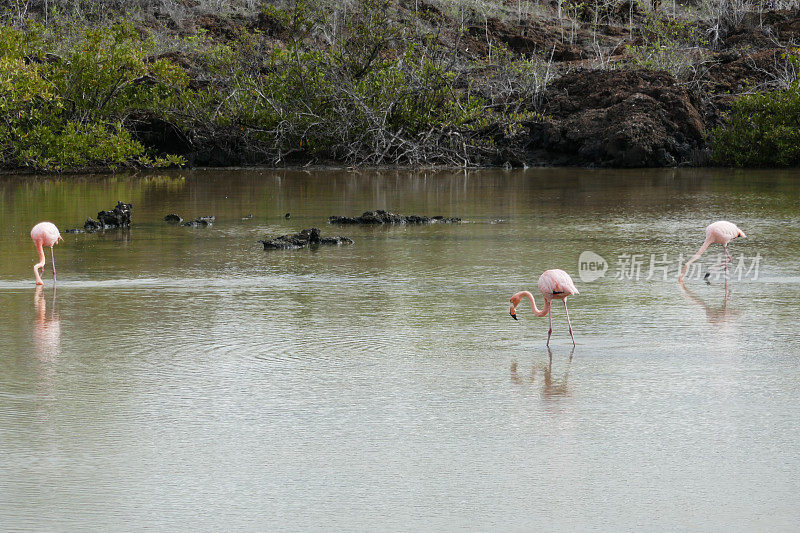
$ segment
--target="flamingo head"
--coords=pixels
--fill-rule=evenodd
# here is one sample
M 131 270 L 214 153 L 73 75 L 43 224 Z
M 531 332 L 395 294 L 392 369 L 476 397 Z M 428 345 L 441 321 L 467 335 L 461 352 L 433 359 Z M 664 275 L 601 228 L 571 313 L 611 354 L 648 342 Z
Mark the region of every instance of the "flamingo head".
M 741 230 L 739 230 L 737 237 L 742 237 L 746 238 L 746 234 Z
M 515 320 L 517 320 L 516 314 L 515 311 L 516 306 L 520 303 L 521 299 L 522 298 L 516 295 L 510 299 L 511 305 L 509 313 L 511 317 Z

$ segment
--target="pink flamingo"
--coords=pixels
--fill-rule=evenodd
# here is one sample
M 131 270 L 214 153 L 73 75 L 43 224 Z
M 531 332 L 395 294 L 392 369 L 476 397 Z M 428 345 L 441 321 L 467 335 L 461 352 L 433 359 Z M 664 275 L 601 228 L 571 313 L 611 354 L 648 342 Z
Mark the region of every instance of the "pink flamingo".
M 43 247 L 48 245 L 51 249 L 51 255 L 53 270 L 53 280 L 56 281 L 56 271 L 55 267 L 53 247 L 59 240 L 63 240 L 57 227 L 52 222 L 42 222 L 35 225 L 32 229 L 30 234 L 39 254 L 39 262 L 33 268 L 37 285 L 43 285 L 39 270 L 43 272 L 46 261 Z
M 734 239 L 738 237 L 746 237 L 745 233 L 734 224 L 727 221 L 718 221 L 707 226 L 706 231 L 706 238 L 703 244 L 695 255 L 688 260 L 683 269 L 679 277 L 679 281 L 682 281 L 690 265 L 699 258 L 710 245 L 714 243 L 721 244 L 726 255 L 724 263 L 726 276 L 727 280 L 727 264 L 733 260 L 727 249 L 727 244 Z
M 538 287 L 544 298 L 545 303 L 543 309 L 539 310 L 536 305 L 533 295 L 527 291 L 522 291 L 513 295 L 510 300 L 511 304 L 510 313 L 511 317 L 517 320 L 515 310 L 524 296 L 530 300 L 532 311 L 536 316 L 541 317 L 548 315 L 549 321 L 549 326 L 547 344 L 548 347 L 552 332 L 551 299 L 558 299 L 563 300 L 569 327 L 569 330 L 574 346 L 575 342 L 567 307 L 567 297 L 579 293 L 570 276 L 565 271 L 558 269 L 551 269 L 544 272 L 538 279 Z

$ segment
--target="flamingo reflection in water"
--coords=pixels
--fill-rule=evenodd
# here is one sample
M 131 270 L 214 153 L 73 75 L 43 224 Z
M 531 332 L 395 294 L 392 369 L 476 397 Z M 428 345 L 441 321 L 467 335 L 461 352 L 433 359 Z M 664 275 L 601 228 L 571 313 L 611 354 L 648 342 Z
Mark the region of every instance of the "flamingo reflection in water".
M 569 396 L 568 380 L 575 347 L 573 346 L 571 350 L 563 376 L 557 379 L 553 379 L 552 356 L 552 352 L 548 346 L 549 359 L 547 363 L 541 362 L 533 365 L 529 376 L 525 377 L 520 374 L 517 369 L 517 362 L 513 361 L 511 365 L 511 382 L 518 385 L 535 384 L 537 380 L 537 375 L 541 372 L 543 377 L 541 394 L 546 399 L 552 399 Z
M 56 290 L 53 286 L 52 307 L 48 317 L 45 291 L 43 286 L 37 285 L 34 296 L 34 303 L 36 314 L 36 319 L 34 323 L 33 337 L 39 359 L 44 362 L 53 361 L 60 355 L 61 349 L 61 322 L 60 317 L 56 310 Z
M 729 307 L 730 293 L 727 282 L 725 284 L 723 301 L 721 307 L 711 307 L 701 298 L 686 287 L 682 279 L 679 283 L 687 299 L 700 307 L 705 311 L 707 320 L 710 324 L 719 325 L 726 323 L 740 315 L 740 311 Z

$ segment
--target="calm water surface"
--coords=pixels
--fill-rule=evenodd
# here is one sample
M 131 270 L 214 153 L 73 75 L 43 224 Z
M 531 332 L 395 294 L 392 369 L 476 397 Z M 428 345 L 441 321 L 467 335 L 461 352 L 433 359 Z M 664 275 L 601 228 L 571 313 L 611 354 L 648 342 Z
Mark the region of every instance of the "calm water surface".
M 594 171 L 569 168 L 465 173 L 202 171 L 149 176 L 2 178 L 0 188 L 0 529 L 409 530 L 796 530 L 800 525 L 800 233 L 800 172 Z M 678 256 L 695 253 L 709 221 L 734 220 L 749 236 L 730 245 L 735 258 L 761 255 L 758 271 L 731 282 L 688 280 L 685 291 L 675 282 Z M 35 221 L 50 220 L 66 230 L 119 200 L 135 204 L 131 230 L 67 236 L 56 249 L 57 291 L 46 273 L 44 290 L 34 288 L 31 267 L 37 256 L 28 234 Z M 581 293 L 569 302 L 578 344 L 573 353 L 561 305 L 555 306 L 552 353 L 545 346 L 547 323 L 522 307 L 518 323 L 508 317 L 508 297 L 520 289 L 535 291 L 539 273 L 553 267 L 570 271 Z M 403 213 L 464 217 L 464 224 L 385 228 L 326 226 L 328 215 L 355 215 L 379 207 Z M 354 246 L 265 252 L 256 240 L 314 226 L 355 239 Z M 578 255 L 590 249 L 609 263 L 605 277 L 588 283 L 578 277 Z M 161 218 L 172 211 L 185 218 L 216 214 L 213 228 L 169 227 Z M 649 277 L 651 254 L 669 268 Z M 641 273 L 622 268 L 630 255 L 640 262 Z M 714 260 L 720 249 L 712 247 L 704 259 Z

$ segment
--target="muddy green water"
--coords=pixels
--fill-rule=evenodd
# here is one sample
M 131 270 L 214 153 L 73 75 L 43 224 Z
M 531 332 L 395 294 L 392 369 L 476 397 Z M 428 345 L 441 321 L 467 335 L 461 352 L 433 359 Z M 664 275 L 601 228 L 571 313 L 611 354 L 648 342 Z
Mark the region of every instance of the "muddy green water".
M 597 171 L 573 169 L 531 169 L 511 172 L 349 172 L 199 171 L 164 175 L 0 179 L 0 529 L 23 530 L 419 530 L 796 530 L 800 521 L 800 233 L 800 172 L 664 171 Z M 131 230 L 67 236 L 56 248 L 57 290 L 46 268 L 44 290 L 34 288 L 31 267 L 37 258 L 28 234 L 35 221 L 50 220 L 64 231 L 119 200 L 135 204 Z M 521 307 L 519 323 L 508 317 L 508 297 L 520 289 L 536 290 L 537 277 L 547 267 L 567 270 L 582 293 L 568 302 L 578 345 L 572 351 L 562 306 L 554 306 L 552 352 L 545 347 L 547 321 Z M 730 244 L 735 263 L 727 289 L 722 278 L 703 283 L 701 270 L 681 288 L 676 282 L 677 258 L 695 253 L 707 224 L 720 218 L 736 222 L 749 235 Z M 403 213 L 464 217 L 464 224 L 421 227 L 330 227 L 328 215 L 355 215 L 376 207 Z M 256 240 L 314 226 L 355 239 L 353 246 L 265 252 Z M 578 257 L 589 250 L 606 259 L 606 276 L 592 281 L 581 280 Z M 161 218 L 172 211 L 185 218 L 216 214 L 213 228 L 170 227 Z M 703 261 L 713 262 L 720 250 L 712 246 Z

